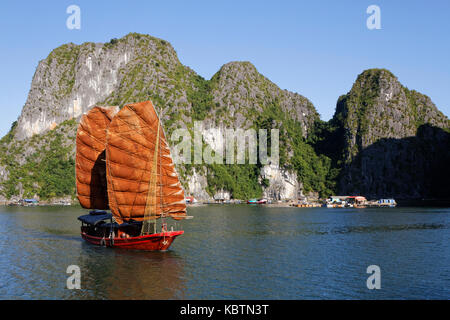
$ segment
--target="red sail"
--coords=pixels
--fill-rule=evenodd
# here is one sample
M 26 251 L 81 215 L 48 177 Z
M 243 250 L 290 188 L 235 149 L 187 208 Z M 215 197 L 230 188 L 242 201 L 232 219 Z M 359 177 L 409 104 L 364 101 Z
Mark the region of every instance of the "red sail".
M 186 217 L 186 208 L 184 192 L 177 175 L 170 153 L 169 147 L 155 109 L 150 101 L 125 105 L 113 119 L 108 129 L 106 148 L 106 160 L 109 204 L 110 209 L 118 223 L 131 219 L 138 221 L 153 219 L 163 216 L 169 216 L 175 219 L 181 219 Z
M 82 207 L 90 209 L 109 209 L 108 201 L 106 175 L 105 154 L 105 146 L 107 129 L 113 117 L 118 111 L 119 107 L 98 107 L 98 105 L 82 116 L 77 132 L 76 141 L 76 178 L 77 196 Z

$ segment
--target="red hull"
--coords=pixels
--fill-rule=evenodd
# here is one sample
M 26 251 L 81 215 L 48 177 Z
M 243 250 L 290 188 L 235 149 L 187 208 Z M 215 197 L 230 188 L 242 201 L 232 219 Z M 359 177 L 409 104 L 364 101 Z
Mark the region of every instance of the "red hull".
M 185 231 L 174 231 L 158 233 L 154 234 L 135 237 L 123 238 L 119 238 L 115 237 L 111 243 L 110 239 L 106 237 L 104 238 L 90 235 L 83 231 L 81 233 L 82 238 L 88 242 L 97 245 L 101 245 L 109 247 L 139 250 L 156 251 L 164 251 L 168 249 L 176 237 L 183 234 Z

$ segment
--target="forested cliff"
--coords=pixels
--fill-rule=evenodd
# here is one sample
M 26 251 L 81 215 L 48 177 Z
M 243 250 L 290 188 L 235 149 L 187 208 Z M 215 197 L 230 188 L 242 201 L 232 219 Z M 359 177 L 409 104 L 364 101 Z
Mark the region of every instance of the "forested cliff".
M 409 198 L 450 197 L 450 192 L 444 181 L 450 177 L 448 165 L 450 158 L 449 119 L 438 110 L 429 97 L 404 87 L 390 71 L 382 69 L 369 69 L 360 74 L 349 92 L 338 99 L 334 117 L 328 122 L 322 121 L 312 103 L 300 94 L 283 90 L 259 73 L 250 62 L 231 62 L 226 64 L 209 80 L 204 79 L 191 69 L 181 64 L 173 47 L 167 41 L 146 35 L 133 33 L 106 43 L 67 44 L 57 48 L 38 64 L 27 100 L 17 121 L 12 125 L 11 130 L 0 142 L 0 198 L 36 197 L 43 199 L 75 196 L 74 170 L 74 139 L 78 122 L 82 114 L 96 105 L 119 105 L 151 99 L 158 109 L 168 137 L 176 128 L 184 128 L 192 132 L 194 121 L 202 121 L 204 144 L 214 146 L 221 138 L 226 128 L 279 129 L 280 149 L 280 165 L 256 163 L 240 165 L 218 164 L 178 164 L 177 168 L 187 194 L 204 199 L 215 197 L 230 197 L 239 199 L 266 196 L 282 199 L 294 199 L 301 195 L 324 197 L 334 193 L 361 194 L 370 197 L 394 197 Z

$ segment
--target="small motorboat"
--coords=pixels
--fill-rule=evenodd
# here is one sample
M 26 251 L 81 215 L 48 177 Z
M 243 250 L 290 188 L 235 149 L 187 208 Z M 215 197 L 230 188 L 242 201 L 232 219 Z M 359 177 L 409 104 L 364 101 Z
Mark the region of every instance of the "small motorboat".
M 267 204 L 267 199 L 251 199 L 247 201 L 247 204 Z

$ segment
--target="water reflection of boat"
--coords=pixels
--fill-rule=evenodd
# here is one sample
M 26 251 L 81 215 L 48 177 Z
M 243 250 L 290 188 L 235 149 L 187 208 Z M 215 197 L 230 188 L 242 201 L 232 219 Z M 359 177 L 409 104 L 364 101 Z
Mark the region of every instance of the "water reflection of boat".
M 81 299 L 102 299 L 113 300 L 134 299 L 155 300 L 184 299 L 186 286 L 185 263 L 182 255 L 177 255 L 176 251 L 158 252 L 150 252 L 118 249 L 110 250 L 99 260 L 98 255 L 98 247 L 91 246 L 87 243 L 83 243 L 84 251 L 82 260 L 79 267 L 85 271 L 82 284 L 84 290 L 71 290 L 83 295 Z
M 184 280 L 184 260 L 174 252 L 155 252 L 151 253 L 126 250 L 116 250 L 113 260 L 114 268 L 107 281 L 115 283 L 107 289 L 108 299 L 123 299 L 129 297 L 139 297 L 139 299 L 155 299 L 159 300 L 180 299 L 184 298 L 185 285 Z M 132 267 L 129 261 L 133 261 Z
M 112 213 L 93 211 L 78 218 L 82 222 L 81 233 L 85 240 L 96 245 L 145 250 L 167 250 L 176 237 L 185 232 L 180 230 L 169 229 L 166 221 L 168 217 L 178 220 L 187 218 L 184 192 L 175 169 L 159 118 L 151 102 L 147 101 L 124 106 L 119 112 L 117 107 L 95 107 L 82 117 L 77 133 L 76 173 L 77 179 L 77 195 L 82 207 L 89 209 L 110 209 Z

